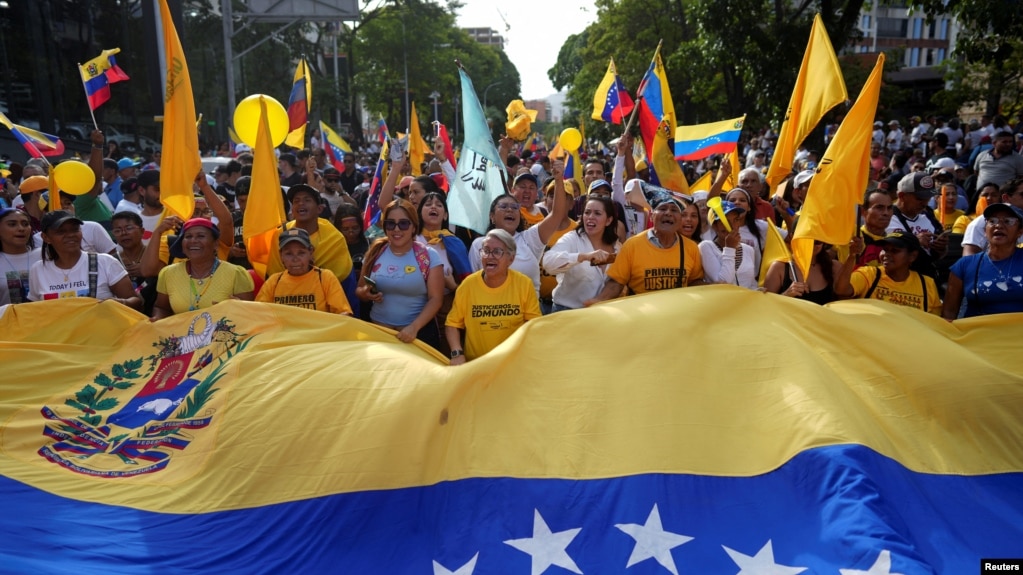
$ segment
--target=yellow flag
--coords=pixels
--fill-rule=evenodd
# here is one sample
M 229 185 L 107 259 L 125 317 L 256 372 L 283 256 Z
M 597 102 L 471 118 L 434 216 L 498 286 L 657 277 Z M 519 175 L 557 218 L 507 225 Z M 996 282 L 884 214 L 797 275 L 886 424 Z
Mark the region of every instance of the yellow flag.
M 167 0 L 160 0 L 160 9 L 166 66 L 164 125 L 162 141 L 163 159 L 160 172 L 161 201 L 168 212 L 186 220 L 192 217 L 194 206 L 193 183 L 201 169 L 201 164 L 193 94 L 187 62 L 172 19 Z
M 868 184 L 873 120 L 876 113 L 885 59 L 883 52 L 878 57 L 876 64 L 854 104 L 829 145 L 812 180 L 800 213 L 799 223 L 792 241 L 793 256 L 805 279 L 811 263 L 814 239 L 834 245 L 846 245 L 856 232 L 857 222 L 856 212 Z
M 668 118 L 664 118 L 655 136 L 650 160 L 653 166 L 657 181 L 655 184 L 673 191 L 685 194 L 690 194 L 688 183 L 682 170 L 675 158 L 672 145 L 668 140 L 668 134 L 674 134 L 674 129 L 670 127 Z
M 767 176 L 768 185 L 772 189 L 790 172 L 797 147 L 813 129 L 828 110 L 849 99 L 836 55 L 819 14 L 814 19 L 810 38 L 777 142 L 773 158 Z
M 305 58 L 299 60 L 293 79 L 293 85 L 288 104 L 289 128 L 289 133 L 285 140 L 286 145 L 295 148 L 301 149 L 305 147 L 305 134 L 309 111 L 311 107 L 311 78 Z
M 411 104 L 411 119 L 409 139 L 409 159 L 411 166 L 411 175 L 418 176 L 422 175 L 422 164 L 424 160 L 427 149 L 421 135 L 419 120 L 414 101 Z
M 243 236 L 249 261 L 258 274 L 265 276 L 271 250 L 278 250 L 277 246 L 273 244 L 274 233 L 286 220 L 278 171 L 278 163 L 271 140 L 265 100 L 260 96 L 261 112 L 253 160 L 250 193 L 243 219 Z
M 695 182 L 689 186 L 690 193 L 701 191 L 710 192 L 712 185 L 712 172 L 708 170 L 699 178 Z
M 739 186 L 738 184 L 741 167 L 739 159 L 738 145 L 732 152 L 728 154 L 726 159 L 731 165 L 731 172 L 724 183 L 724 188 L 725 192 L 729 191 Z
M 791 254 L 782 236 L 780 231 L 770 218 L 766 220 L 769 226 L 759 273 L 759 286 L 763 287 L 767 272 L 773 262 L 778 261 L 791 261 Z

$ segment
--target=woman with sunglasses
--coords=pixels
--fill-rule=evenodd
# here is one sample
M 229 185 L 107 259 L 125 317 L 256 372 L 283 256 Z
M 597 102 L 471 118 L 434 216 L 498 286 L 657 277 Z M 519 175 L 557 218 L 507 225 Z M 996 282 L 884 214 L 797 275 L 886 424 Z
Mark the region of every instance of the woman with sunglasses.
M 26 212 L 15 208 L 2 208 L 0 212 L 0 275 L 3 279 L 0 289 L 0 305 L 26 302 L 29 290 L 29 271 L 33 262 L 41 260 L 40 250 L 35 249 L 30 218 Z
M 967 301 L 963 317 L 1005 313 L 1023 312 L 1023 250 L 1018 245 L 1023 237 L 1023 210 L 1015 205 L 999 203 L 988 206 L 983 212 L 985 234 L 988 246 L 985 252 L 964 256 L 951 267 L 941 316 L 950 321 L 958 318 L 963 298 Z M 1017 190 L 1023 192 L 1023 181 L 1019 182 Z
M 391 202 L 384 208 L 381 219 L 385 237 L 379 239 L 367 250 L 356 294 L 361 301 L 373 302 L 370 316 L 372 323 L 395 330 L 400 341 L 410 343 L 418 339 L 440 350 L 440 337 L 435 318 L 444 298 L 444 271 L 440 257 L 435 249 L 415 241 L 419 223 L 416 211 L 408 201 L 399 199 Z
M 541 313 L 535 290 L 526 276 L 510 268 L 516 257 L 518 243 L 512 235 L 503 229 L 492 229 L 481 239 L 480 256 L 483 262 L 482 269 L 469 276 L 458 288 L 452 308 L 445 325 L 445 335 L 450 349 L 451 365 L 460 365 L 481 356 L 498 346 L 527 321 L 540 317 Z M 465 335 L 463 343 L 462 333 L 464 329 Z
M 514 260 L 511 264 L 511 269 L 520 272 L 531 279 L 538 294 L 540 289 L 540 259 L 547 243 L 567 216 L 569 206 L 566 198 L 563 178 L 564 161 L 554 161 L 552 167 L 552 177 L 555 182 L 555 190 L 551 212 L 538 224 L 526 229 L 517 200 L 511 194 L 501 194 L 490 205 L 490 225 L 488 230 L 501 229 L 507 232 L 514 238 L 517 247 Z M 483 259 L 481 255 L 484 239 L 480 237 L 473 241 L 469 251 L 470 261 L 475 272 L 483 269 Z

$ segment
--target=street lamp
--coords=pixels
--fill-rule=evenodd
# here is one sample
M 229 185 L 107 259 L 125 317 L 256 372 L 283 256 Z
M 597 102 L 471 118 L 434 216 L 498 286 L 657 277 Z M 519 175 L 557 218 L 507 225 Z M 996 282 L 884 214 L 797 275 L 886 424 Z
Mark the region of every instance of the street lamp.
M 489 90 L 491 88 L 502 83 L 502 80 L 499 80 L 493 83 L 492 83 L 486 87 L 484 91 L 483 102 L 483 108 L 485 109 L 487 106 L 487 93 Z
M 433 91 L 429 96 L 433 101 L 434 115 L 434 121 L 439 123 L 438 99 L 441 95 L 437 91 Z

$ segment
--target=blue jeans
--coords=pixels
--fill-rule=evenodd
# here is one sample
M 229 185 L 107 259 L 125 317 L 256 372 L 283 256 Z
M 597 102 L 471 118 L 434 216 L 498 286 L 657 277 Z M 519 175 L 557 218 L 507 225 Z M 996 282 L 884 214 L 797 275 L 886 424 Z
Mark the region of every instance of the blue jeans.
M 551 313 L 555 313 L 557 312 L 575 309 L 575 308 L 566 307 L 556 303 L 553 303 Z

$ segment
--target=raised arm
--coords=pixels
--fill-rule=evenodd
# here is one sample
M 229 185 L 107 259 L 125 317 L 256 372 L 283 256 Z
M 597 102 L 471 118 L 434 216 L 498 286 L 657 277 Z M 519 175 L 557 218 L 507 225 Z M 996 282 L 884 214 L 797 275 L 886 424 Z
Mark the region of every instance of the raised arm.
M 844 299 L 852 298 L 856 293 L 851 284 L 851 276 L 856 264 L 857 259 L 864 249 L 864 243 L 862 237 L 856 236 L 849 243 L 849 254 L 834 279 L 834 292 L 837 297 Z
M 220 233 L 219 242 L 230 248 L 234 245 L 234 232 L 233 217 L 229 209 L 209 184 L 201 168 L 196 177 L 195 182 L 217 219 L 218 229 Z
M 400 148 L 396 146 L 392 146 L 389 150 L 389 157 L 391 161 L 391 165 L 390 170 L 386 179 L 382 186 L 379 199 L 379 205 L 381 209 L 389 204 L 394 198 L 395 187 L 403 169 L 406 161 L 405 157 Z
M 91 152 L 88 164 L 96 176 L 93 188 L 87 193 L 94 197 L 98 197 L 103 188 L 102 172 L 104 155 L 104 137 L 103 132 L 97 129 L 90 132 Z
M 557 230 L 559 225 L 567 216 L 569 209 L 568 202 L 566 197 L 563 177 L 564 171 L 564 162 L 561 160 L 555 160 L 552 164 L 552 177 L 555 183 L 554 196 L 552 203 L 551 211 L 538 225 L 538 232 L 540 241 L 544 244 L 548 242 L 553 233 Z
M 709 198 L 717 197 L 724 195 L 728 191 L 723 189 L 725 183 L 732 171 L 732 167 L 728 157 L 725 154 L 720 162 L 717 174 L 708 195 Z

